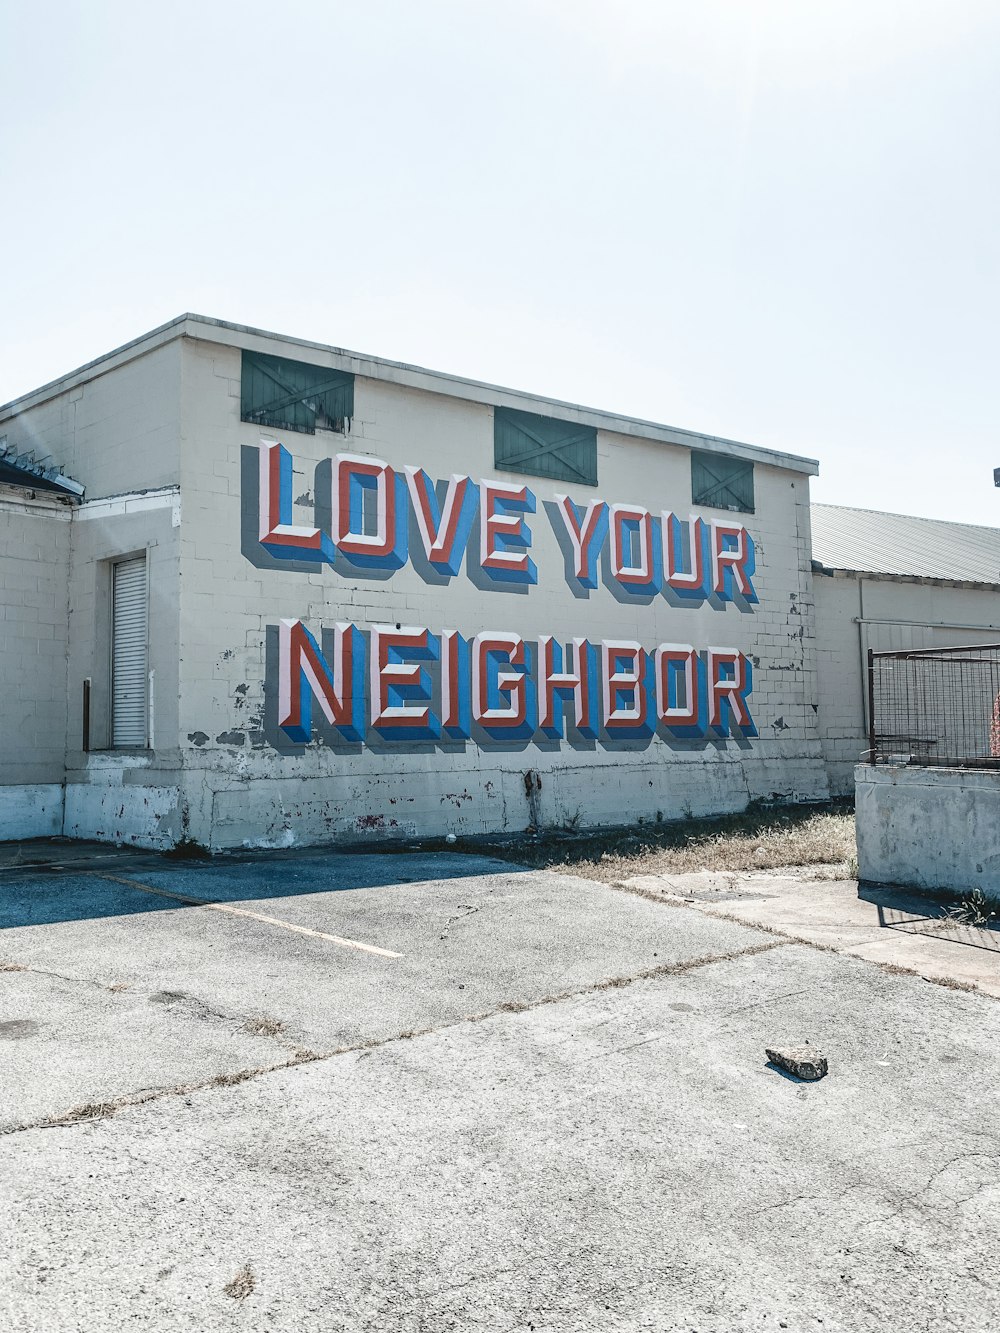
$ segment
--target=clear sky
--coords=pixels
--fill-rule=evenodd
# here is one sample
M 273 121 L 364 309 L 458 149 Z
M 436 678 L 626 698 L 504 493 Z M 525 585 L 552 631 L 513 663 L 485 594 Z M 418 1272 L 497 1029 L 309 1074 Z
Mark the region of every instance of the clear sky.
M 175 0 L 170 4 L 9 0 L 0 10 L 4 76 L 0 245 L 4 271 L 0 402 L 11 398 L 187 310 L 819 458 L 813 497 L 823 501 L 1000 525 L 998 352 L 1000 348 L 1000 4 L 995 0 L 503 0 L 284 0 Z

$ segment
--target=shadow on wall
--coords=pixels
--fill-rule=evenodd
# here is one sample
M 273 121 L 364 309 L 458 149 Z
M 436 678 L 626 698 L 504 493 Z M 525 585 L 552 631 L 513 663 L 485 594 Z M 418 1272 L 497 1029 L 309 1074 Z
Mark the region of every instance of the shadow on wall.
M 167 867 L 161 862 L 118 860 L 102 868 L 97 858 L 92 870 L 72 865 L 61 871 L 49 864 L 34 868 L 18 865 L 0 866 L 0 931 L 18 927 L 188 910 L 202 902 L 239 903 L 267 913 L 267 902 L 311 895 L 375 889 L 413 883 L 464 878 L 491 873 L 524 873 L 529 867 L 517 867 L 490 858 L 446 853 L 377 854 L 325 853 L 318 855 L 275 859 Z M 128 878 L 163 892 L 197 900 L 191 904 L 156 895 L 121 882 Z M 322 925 L 306 912 L 298 923 L 322 930 Z

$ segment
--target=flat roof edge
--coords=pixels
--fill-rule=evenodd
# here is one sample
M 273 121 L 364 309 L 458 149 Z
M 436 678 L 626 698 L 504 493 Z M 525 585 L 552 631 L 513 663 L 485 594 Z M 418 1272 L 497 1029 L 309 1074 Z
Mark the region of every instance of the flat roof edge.
M 817 460 L 722 437 L 637 418 L 375 356 L 187 312 L 52 381 L 0 406 L 0 420 L 16 415 L 182 336 L 234 346 L 241 340 L 251 339 L 314 351 L 342 359 L 355 374 L 493 406 L 508 406 L 545 415 L 569 415 L 569 419 L 621 434 L 736 456 L 808 475 L 818 475 L 819 465 Z
M 98 357 L 0 406 L 0 419 L 10 417 L 71 389 L 88 380 L 108 372 L 183 334 L 180 325 L 195 317 L 186 314 L 177 317 Z

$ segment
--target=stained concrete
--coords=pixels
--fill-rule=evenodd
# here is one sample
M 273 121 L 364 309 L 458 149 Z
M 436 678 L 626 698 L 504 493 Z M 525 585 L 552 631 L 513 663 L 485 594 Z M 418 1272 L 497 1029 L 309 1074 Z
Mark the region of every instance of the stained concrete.
M 1000 772 L 986 768 L 927 767 L 905 764 L 859 764 L 855 771 L 858 862 L 861 875 L 869 882 L 951 892 L 965 897 L 975 890 L 1000 903 Z M 980 741 L 984 755 L 990 742 L 991 700 L 984 697 Z
M 176 871 L 125 859 L 113 873 L 203 897 L 253 891 L 239 905 L 399 950 L 390 960 L 198 906 L 133 910 L 142 893 L 87 874 L 21 876 L 8 899 L 8 919 L 23 917 L 34 882 L 42 919 L 0 933 L 1 956 L 26 968 L 60 967 L 89 980 L 69 984 L 36 971 L 0 973 L 0 1019 L 39 1023 L 38 1030 L 0 1043 L 0 1060 L 21 1059 L 0 1142 L 0 1325 L 17 1333 L 98 1328 L 291 1330 L 679 1330 L 980 1330 L 1000 1321 L 1000 1293 L 989 1259 L 1000 1237 L 994 1073 L 1000 1010 L 988 996 L 954 991 L 692 910 L 563 876 L 447 857 L 289 858 L 279 894 L 264 870 L 228 866 Z M 80 1101 L 150 1089 L 151 1100 L 90 1119 L 30 1129 L 9 1118 L 30 1107 L 65 1109 L 68 1065 L 79 1053 Z M 305 1033 L 354 1048 L 228 1086 L 183 1087 L 233 1059 L 257 1068 Z M 765 1045 L 810 1042 L 827 1053 L 831 1071 L 821 1083 L 802 1085 L 766 1066 Z M 270 1038 L 243 1032 L 243 1017 L 270 1013 L 279 997 L 287 1031 Z M 73 984 L 81 1012 L 71 1015 L 64 987 Z M 121 889 L 113 916 L 95 912 Z
M 818 880 L 786 874 L 697 872 L 692 874 L 635 876 L 625 882 L 635 890 L 688 905 L 713 916 L 721 916 L 881 964 L 906 969 L 936 983 L 971 986 L 1000 999 L 1000 929 L 973 926 L 948 917 L 946 908 L 934 900 L 901 890 L 859 885 L 856 880 Z
M 190 1081 L 206 1074 L 197 1053 L 229 1048 L 243 1068 L 280 1060 L 293 1048 L 330 1050 L 491 1011 L 506 1003 L 526 1003 L 658 967 L 768 941 L 760 932 L 661 909 L 599 885 L 556 874 L 530 874 L 486 858 L 441 855 L 412 857 L 329 854 L 285 861 L 156 869 L 126 863 L 84 874 L 8 876 L 0 885 L 0 960 L 33 969 L 7 978 L 7 1013 L 43 1023 L 48 1077 L 37 1085 L 15 1077 L 0 1084 L 0 1126 L 64 1112 L 81 1102 L 104 1101 L 141 1087 Z M 206 907 L 184 906 L 119 882 L 107 873 L 206 901 L 235 902 L 245 910 L 399 953 L 392 959 Z M 239 1028 L 262 1017 L 284 1025 L 279 1046 L 247 1041 Z M 33 1054 L 21 1043 L 14 1053 L 16 1075 Z

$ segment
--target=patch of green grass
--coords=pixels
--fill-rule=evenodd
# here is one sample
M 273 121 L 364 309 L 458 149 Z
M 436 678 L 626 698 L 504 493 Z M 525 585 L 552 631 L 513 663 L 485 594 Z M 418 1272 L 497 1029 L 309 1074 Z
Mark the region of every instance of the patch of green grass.
M 997 909 L 995 904 L 988 899 L 981 889 L 975 888 L 947 908 L 944 914 L 946 918 L 957 923 L 978 927 L 989 927 L 997 918 Z

